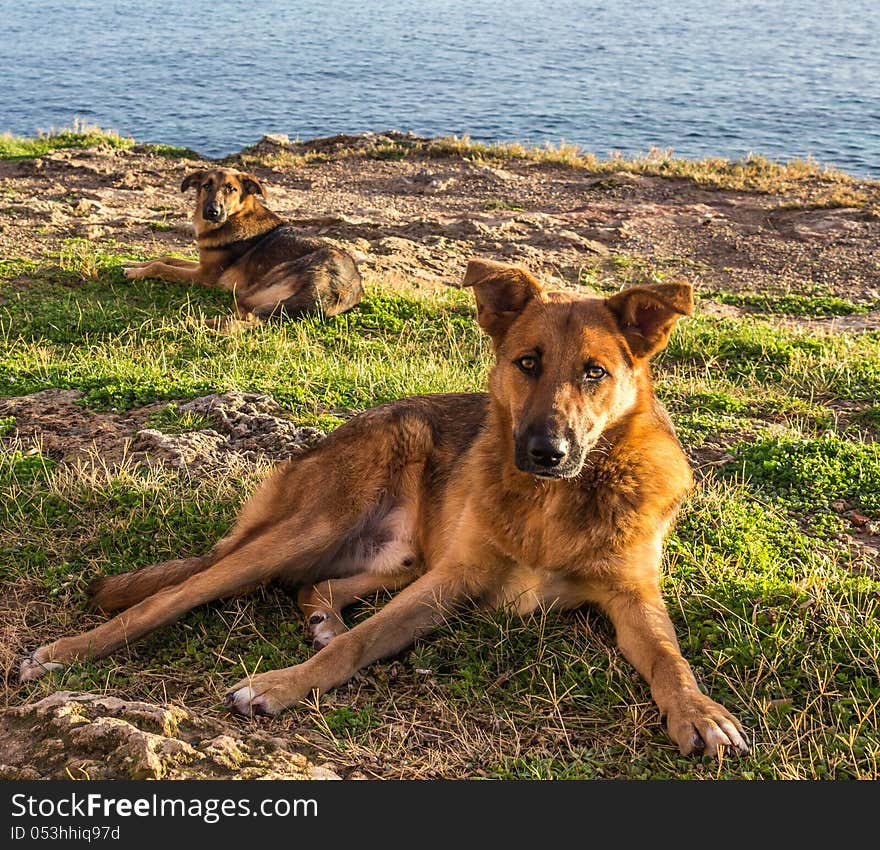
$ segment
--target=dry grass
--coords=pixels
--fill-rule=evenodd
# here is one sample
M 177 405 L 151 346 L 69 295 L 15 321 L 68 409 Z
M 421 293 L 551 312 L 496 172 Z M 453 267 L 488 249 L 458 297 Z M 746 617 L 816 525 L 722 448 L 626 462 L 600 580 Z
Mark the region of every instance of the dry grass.
M 474 141 L 467 136 L 452 136 L 426 139 L 399 134 L 384 134 L 378 137 L 345 137 L 337 143 L 336 138 L 288 145 L 256 146 L 240 154 L 240 161 L 250 166 L 257 164 L 273 168 L 292 169 L 306 166 L 310 163 L 357 157 L 387 160 L 452 157 L 492 163 L 519 161 L 556 165 L 585 170 L 599 175 L 625 172 L 690 180 L 700 186 L 712 189 L 782 194 L 808 183 L 820 182 L 824 187 L 817 196 L 807 201 L 819 207 L 863 206 L 868 198 L 857 186 L 872 181 L 860 181 L 841 171 L 821 164 L 810 158 L 778 163 L 754 153 L 740 160 L 721 158 L 688 159 L 676 157 L 670 149 L 653 148 L 640 156 L 628 158 L 618 151 L 603 158 L 574 144 L 561 142 L 557 145 L 530 146 L 519 143 L 487 143 Z

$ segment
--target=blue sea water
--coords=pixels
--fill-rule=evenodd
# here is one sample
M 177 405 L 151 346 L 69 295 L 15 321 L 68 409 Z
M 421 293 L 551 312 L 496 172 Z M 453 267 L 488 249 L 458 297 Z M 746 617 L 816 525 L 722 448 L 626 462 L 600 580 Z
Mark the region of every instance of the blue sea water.
M 880 178 L 880 0 L 558 0 L 548 3 L 519 0 L 388 0 L 384 2 L 265 0 L 173 3 L 126 0 L 0 0 L 0 130 L 23 134 L 70 125 L 75 117 L 147 141 L 189 146 L 211 157 L 233 152 L 273 131 L 304 139 L 331 134 L 394 129 L 429 135 L 466 134 L 483 141 L 574 142 L 603 157 L 612 150 L 634 155 L 656 146 L 686 157 L 723 156 L 738 158 L 754 151 L 780 160 L 809 156 L 862 176 Z

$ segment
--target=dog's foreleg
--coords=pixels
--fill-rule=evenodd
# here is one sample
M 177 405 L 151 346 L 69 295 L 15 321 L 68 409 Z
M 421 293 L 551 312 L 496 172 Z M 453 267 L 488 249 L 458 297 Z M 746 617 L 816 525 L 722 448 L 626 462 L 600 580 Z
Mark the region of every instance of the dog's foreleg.
M 126 269 L 133 269 L 146 267 L 153 263 L 159 263 L 187 268 L 188 267 L 194 267 L 199 265 L 198 261 L 166 255 L 156 259 L 144 261 L 124 261 L 122 266 Z
M 339 635 L 327 646 L 304 663 L 280 670 L 271 671 L 241 680 L 227 693 L 227 701 L 233 710 L 246 715 L 257 713 L 274 714 L 305 699 L 313 691 L 323 693 L 347 681 L 360 669 L 377 660 L 398 653 L 413 643 L 416 638 L 431 631 L 441 623 L 449 610 L 463 601 L 468 591 L 458 573 L 446 572 L 435 568 L 408 586 L 379 611 L 350 630 Z
M 650 685 L 653 698 L 666 721 L 668 733 L 684 755 L 704 752 L 716 756 L 721 748 L 731 747 L 743 752 L 749 751 L 742 725 L 725 708 L 712 700 L 700 691 L 690 666 L 681 653 L 674 629 L 658 587 L 645 587 L 629 584 L 624 588 L 609 588 L 599 601 L 615 627 L 618 644 L 623 654 Z
M 153 278 L 179 283 L 201 283 L 202 270 L 199 262 L 188 260 L 175 260 L 174 263 L 168 262 L 169 257 L 151 261 L 143 265 L 131 266 L 126 267 L 124 271 L 126 278 L 133 280 L 139 280 Z

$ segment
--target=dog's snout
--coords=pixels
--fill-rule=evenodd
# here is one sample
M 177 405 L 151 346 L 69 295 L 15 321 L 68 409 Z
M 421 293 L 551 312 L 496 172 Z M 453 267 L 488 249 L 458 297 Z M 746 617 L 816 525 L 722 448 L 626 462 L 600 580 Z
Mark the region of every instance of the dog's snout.
M 564 437 L 542 433 L 530 435 L 527 445 L 528 455 L 532 462 L 539 466 L 549 468 L 556 467 L 565 459 L 569 452 L 569 443 Z
M 203 217 L 210 221 L 216 221 L 221 217 L 222 209 L 218 204 L 206 204 L 203 209 Z

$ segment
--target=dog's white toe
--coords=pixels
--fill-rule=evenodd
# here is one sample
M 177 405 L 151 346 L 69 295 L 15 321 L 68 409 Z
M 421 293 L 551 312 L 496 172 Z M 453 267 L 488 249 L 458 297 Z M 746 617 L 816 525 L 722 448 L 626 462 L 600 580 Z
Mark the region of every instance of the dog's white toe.
M 229 706 L 232 710 L 240 714 L 249 715 L 252 713 L 251 706 L 252 701 L 256 695 L 252 687 L 244 687 L 228 693 L 226 699 Z
M 58 662 L 40 661 L 33 655 L 22 661 L 20 666 L 19 681 L 23 682 L 35 680 L 55 671 L 63 669 L 64 664 Z
M 278 709 L 272 703 L 266 694 L 258 694 L 251 686 L 245 686 L 229 693 L 226 698 L 227 703 L 232 710 L 244 716 L 263 715 L 272 715 L 277 713 Z

